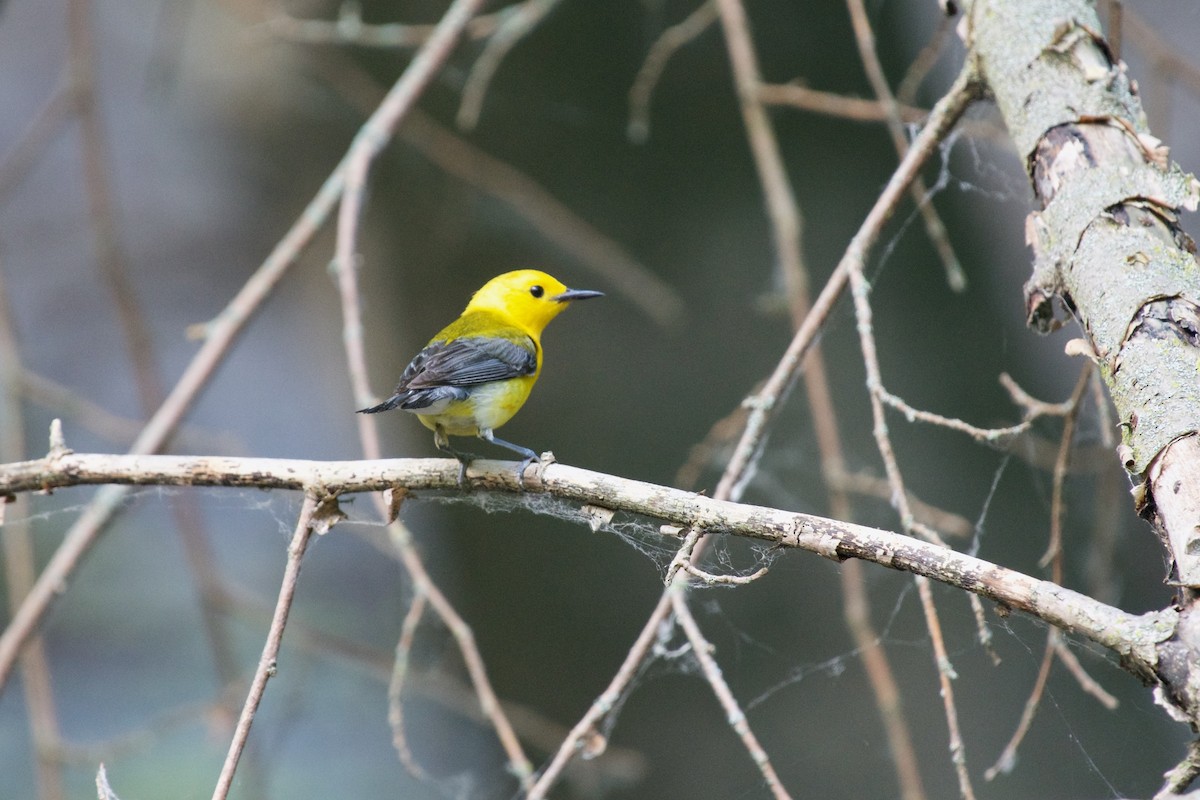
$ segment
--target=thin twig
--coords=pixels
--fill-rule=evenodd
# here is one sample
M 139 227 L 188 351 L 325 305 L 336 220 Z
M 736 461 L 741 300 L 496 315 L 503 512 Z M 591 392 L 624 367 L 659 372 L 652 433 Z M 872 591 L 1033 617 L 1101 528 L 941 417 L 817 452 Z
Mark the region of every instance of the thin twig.
M 1061 561 L 1063 530 L 1065 514 L 1065 485 L 1070 463 L 1070 457 L 1075 431 L 1083 397 L 1089 383 L 1095 365 L 1087 361 L 1078 378 L 1069 400 L 1068 413 L 1063 416 L 1063 426 L 1052 476 L 1052 490 L 1048 547 L 1038 564 L 1044 568 L 1053 562 L 1053 578 L 1057 583 L 1062 581 L 1062 566 Z
M 635 143 L 643 143 L 648 139 L 650 130 L 650 106 L 652 97 L 667 63 L 678 50 L 694 40 L 707 30 L 718 17 L 715 0 L 705 0 L 684 20 L 664 30 L 650 48 L 630 88 L 629 95 L 629 121 L 627 125 L 627 136 Z
M 491 684 L 472 630 L 432 580 L 419 557 L 408 529 L 398 521 L 393 521 L 387 528 L 403 564 L 413 581 L 414 590 L 425 595 L 434 611 L 443 621 L 451 633 L 462 656 L 482 713 L 494 729 L 509 760 L 509 768 L 527 793 L 531 791 L 533 784 L 533 768 L 521 745 L 520 741 Z
M 1100 467 L 1096 476 L 1094 495 L 1093 532 L 1089 540 L 1085 572 L 1089 594 L 1103 601 L 1114 602 L 1118 595 L 1118 571 L 1115 567 L 1115 554 L 1121 529 L 1122 477 L 1124 471 L 1110 458 L 1096 460 Z M 1097 415 L 1096 426 L 1100 440 L 1099 445 L 1107 453 L 1111 453 L 1116 445 L 1114 410 L 1104 387 L 1100 370 L 1093 370 L 1091 386 L 1092 396 Z M 1077 469 L 1080 461 L 1088 457 L 1076 458 Z
M 750 35 L 745 12 L 739 0 L 716 0 L 732 68 L 743 120 L 771 223 L 774 250 L 779 261 L 785 292 L 790 300 L 808 306 L 807 274 L 802 253 L 803 220 L 787 175 L 787 171 L 772 124 L 758 93 L 762 81 L 756 53 Z
M 0 204 L 6 201 L 9 193 L 37 162 L 45 149 L 53 140 L 53 135 L 76 111 L 76 97 L 69 67 L 46 101 L 32 117 L 25 129 L 0 159 Z
M 1043 416 L 1064 416 L 1069 413 L 1072 407 L 1070 400 L 1059 403 L 1049 403 L 1033 397 L 1020 387 L 1012 377 L 1006 373 L 1002 373 L 999 377 L 999 381 L 1009 394 L 1014 403 L 1024 409 L 1023 419 L 1031 420 Z
M 939 19 L 938 26 L 929 40 L 911 63 L 897 86 L 895 94 L 898 102 L 903 105 L 915 102 L 920 86 L 941 56 L 946 43 L 953 40 L 952 34 L 956 23 L 955 15 L 944 14 Z
M 355 5 L 345 4 L 338 20 L 299 19 L 282 10 L 249 30 L 250 35 L 262 33 L 277 38 L 304 44 L 337 44 L 363 47 L 397 49 L 418 47 L 427 41 L 435 29 L 435 25 L 407 24 L 367 24 L 357 14 Z M 465 38 L 478 40 L 490 37 L 507 18 L 518 11 L 521 3 L 487 14 L 481 14 L 471 19 L 464 31 Z
M 944 540 L 934 531 L 916 521 L 908 502 L 908 495 L 888 431 L 884 406 L 891 396 L 886 393 L 882 380 L 874 334 L 868 284 L 864 275 L 865 262 L 860 260 L 849 267 L 849 276 L 861 351 L 867 375 L 866 380 L 872 412 L 874 437 L 892 492 L 892 500 L 905 531 L 919 535 L 935 544 L 946 547 Z M 958 717 L 951 680 L 953 669 L 942 637 L 940 620 L 928 582 L 917 577 L 918 592 L 937 665 L 944 711 L 949 737 L 949 747 L 963 800 L 973 800 L 974 793 L 966 763 L 965 746 L 959 730 Z M 969 598 L 978 623 L 983 621 L 982 608 L 977 596 Z M 985 640 L 988 635 L 985 627 L 980 627 L 980 637 Z M 856 0 L 850 0 L 852 9 Z
M 703 530 L 697 527 L 691 527 L 684 536 L 682 544 L 678 547 L 676 553 L 667 569 L 663 584 L 669 587 L 674 583 L 676 576 L 680 570 L 684 570 L 692 561 L 694 551 L 703 534 Z
M 118 796 L 114 792 L 109 784 L 105 766 L 102 762 L 98 768 L 95 781 L 97 792 L 98 800 L 119 800 Z
M 288 550 L 286 565 L 274 613 L 259 662 L 255 672 L 225 760 L 213 794 L 213 800 L 224 800 L 228 795 L 237 767 L 268 680 L 276 674 L 278 655 L 286 622 L 293 602 L 303 557 L 313 532 L 314 520 L 321 497 L 314 491 L 307 491 Z
M 898 155 L 902 159 L 909 147 L 898 103 L 889 86 L 875 47 L 875 39 L 863 0 L 846 0 L 860 57 L 873 91 L 887 113 L 887 128 Z M 924 221 L 927 233 L 943 265 L 949 287 L 957 293 L 966 289 L 965 273 L 950 243 L 945 226 L 931 201 L 928 189 L 921 177 L 915 176 L 909 191 Z
M 928 504 L 909 492 L 908 502 L 915 520 L 931 527 L 940 533 L 959 538 L 971 536 L 973 529 L 973 523 L 961 515 Z M 826 480 L 832 485 L 854 494 L 877 498 L 890 503 L 893 489 L 886 480 L 865 472 L 843 472 L 826 475 Z
M 1059 636 L 1055 643 L 1055 652 L 1059 659 L 1076 680 L 1082 690 L 1091 695 L 1108 710 L 1115 710 L 1119 705 L 1119 700 L 1105 689 L 1093 678 L 1086 671 L 1069 645 L 1065 637 Z
M 873 432 L 892 492 L 892 499 L 904 530 L 914 533 L 939 546 L 948 547 L 936 532 L 916 521 L 908 502 L 908 495 L 889 435 L 884 412 L 886 393 L 883 387 L 873 331 L 872 314 L 862 262 L 851 267 L 850 279 L 861 350 L 867 374 L 867 381 L 874 423 Z M 940 621 L 927 581 L 917 577 L 919 595 L 935 656 L 949 737 L 949 749 L 959 782 L 960 793 L 964 800 L 973 800 L 974 793 L 966 763 L 965 746 L 959 730 L 957 713 L 951 681 L 953 670 L 942 638 Z M 983 618 L 981 606 L 977 597 L 972 596 L 970 600 L 977 622 L 982 624 Z M 980 627 L 980 639 L 987 639 L 986 627 Z
M 419 780 L 425 780 L 428 776 L 413 755 L 408 744 L 405 727 L 402 696 L 409 670 L 414 637 L 427 604 L 427 597 L 419 591 L 415 595 L 402 623 L 400 636 L 396 647 L 391 677 L 388 687 L 388 721 L 392 731 L 392 740 L 401 762 L 412 776 Z
M 916 522 L 908 503 L 908 495 L 887 427 L 884 405 L 884 393 L 873 327 L 868 285 L 863 274 L 863 263 L 856 263 L 849 272 L 861 351 L 867 375 L 867 385 L 874 423 L 873 434 L 892 492 L 892 500 L 904 530 L 921 536 L 935 545 L 948 547 L 935 531 Z M 959 729 L 957 712 L 951 680 L 953 670 L 942 638 L 940 620 L 927 581 L 917 577 L 918 592 L 935 657 L 949 736 L 949 747 L 963 800 L 973 800 L 974 793 L 966 763 L 965 748 Z M 979 603 L 978 598 L 971 597 L 973 607 Z M 982 619 L 982 614 L 976 614 L 976 620 Z
M 391 140 L 397 127 L 447 59 L 458 42 L 467 23 L 485 4 L 487 0 L 454 0 L 428 38 L 374 112 L 358 131 L 345 158 L 346 168 L 346 182 L 338 215 L 335 259 L 341 275 L 356 268 L 358 227 L 360 223 L 368 173 L 373 161 Z M 362 330 L 358 328 L 344 330 L 350 338 L 346 343 L 347 351 L 362 360 Z M 343 294 L 343 304 L 349 302 Z
M 726 714 L 725 719 L 738 735 L 747 751 L 758 768 L 772 796 L 779 800 L 790 799 L 790 795 L 783 786 L 768 756 L 751 729 L 742 710 L 724 678 L 721 669 L 712 655 L 713 647 L 703 635 L 687 604 L 687 595 L 682 591 L 671 591 L 673 613 L 683 629 L 691 646 L 691 652 L 700 664 L 701 670 Z
M 946 649 L 929 582 L 925 577 L 917 576 L 916 581 L 935 659 L 942 698 L 944 715 L 947 721 L 949 750 L 958 780 L 960 794 L 963 800 L 974 800 L 974 792 L 966 762 L 965 746 L 960 731 L 952 681 L 956 677 Z
M 1065 514 L 1064 494 L 1076 424 L 1085 392 L 1089 384 L 1094 367 L 1089 361 L 1082 370 L 1067 405 L 1054 468 L 1050 520 L 1049 546 L 1040 562 L 1040 566 L 1052 565 L 1052 579 L 1061 584 L 1063 576 L 1062 531 Z M 994 764 L 984 774 L 985 780 L 992 781 L 999 773 L 1007 773 L 1015 763 L 1017 751 L 1028 730 L 1045 691 L 1054 657 L 1061 646 L 1060 631 L 1052 628 L 1048 634 L 1041 666 L 1014 733 Z
M 849 96 L 812 88 L 798 83 L 783 84 L 762 84 L 757 91 L 760 100 L 767 105 L 784 105 L 828 116 L 863 122 L 882 122 L 889 119 L 889 113 L 882 101 Z M 913 106 L 900 104 L 898 108 L 902 121 L 907 124 L 919 124 L 926 120 L 929 114 L 928 110 Z
M 52 757 L 62 746 L 51 673 L 44 637 L 34 634 L 20 657 L 24 698 L 28 711 L 28 723 L 34 758 L 37 794 L 38 800 L 62 800 L 66 795 L 61 765 Z M 19 376 L 23 370 L 19 345 L 4 277 L 0 273 L 0 421 L 0 458 L 9 461 L 25 458 L 27 454 L 24 430 L 25 418 L 20 397 Z M 16 608 L 33 586 L 36 574 L 34 542 L 27 517 L 28 500 L 18 496 L 4 513 L 10 517 L 0 525 L 0 546 L 2 550 L 8 607 Z
M 843 598 L 843 614 L 861 657 L 886 733 L 903 800 L 922 800 L 926 797 L 911 736 L 904 716 L 901 695 L 891 668 L 870 618 L 870 608 L 863 564 L 855 559 L 843 563 L 841 570 L 841 582 Z
M 488 38 L 483 51 L 477 59 L 470 72 L 462 91 L 462 98 L 456 119 L 459 126 L 466 130 L 472 130 L 476 127 L 487 91 L 495 74 L 503 60 L 516 44 L 535 29 L 541 21 L 562 0 L 525 0 L 497 28 L 492 36 Z
M 1033 686 L 1023 708 L 1022 714 L 1014 733 L 994 764 L 984 772 L 984 780 L 993 781 L 998 774 L 1010 772 L 1015 763 L 1018 747 L 1028 731 L 1045 690 L 1059 639 L 1059 632 L 1055 629 L 1051 629 L 1048 634 L 1042 660 Z
M 682 563 L 682 569 L 692 576 L 697 578 L 707 585 L 744 585 L 750 583 L 768 573 L 768 567 L 762 567 L 754 572 L 746 575 L 711 574 L 693 565 L 688 560 Z
M 763 84 L 758 89 L 758 95 L 766 105 L 788 106 L 804 111 L 857 122 L 884 122 L 890 117 L 882 103 L 876 100 L 855 97 L 811 88 L 800 83 L 793 82 L 786 84 Z M 960 121 L 960 129 L 970 137 L 994 142 L 1001 146 L 1011 146 L 1011 141 L 1002 127 L 987 120 L 966 119 Z M 923 124 L 929 117 L 929 111 L 916 106 L 901 104 L 899 110 L 902 121 L 908 124 Z
M 935 425 L 966 434 L 981 443 L 992 444 L 1006 440 L 1024 433 L 1031 427 L 1032 419 L 1028 418 L 1015 425 L 999 428 L 984 429 L 970 424 L 962 420 L 915 408 L 883 388 L 876 389 L 881 402 L 895 409 L 904 415 L 909 422 L 919 421 Z

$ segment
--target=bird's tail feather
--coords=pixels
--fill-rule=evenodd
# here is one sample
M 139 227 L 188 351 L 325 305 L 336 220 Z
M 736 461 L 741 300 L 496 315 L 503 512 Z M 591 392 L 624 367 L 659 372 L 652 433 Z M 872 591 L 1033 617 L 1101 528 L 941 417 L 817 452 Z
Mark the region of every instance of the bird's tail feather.
M 398 394 L 392 396 L 380 404 L 367 408 L 359 409 L 357 413 L 366 413 L 370 414 L 377 413 L 393 409 L 400 405 L 404 399 Z

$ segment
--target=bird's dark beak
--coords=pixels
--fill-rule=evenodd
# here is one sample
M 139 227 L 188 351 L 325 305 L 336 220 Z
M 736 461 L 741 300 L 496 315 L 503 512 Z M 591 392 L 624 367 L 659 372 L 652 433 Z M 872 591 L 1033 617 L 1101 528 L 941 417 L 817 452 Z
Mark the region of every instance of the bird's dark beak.
M 559 294 L 554 296 L 550 299 L 556 302 L 563 303 L 575 300 L 580 300 L 598 297 L 602 297 L 605 293 L 593 290 L 569 289 Z

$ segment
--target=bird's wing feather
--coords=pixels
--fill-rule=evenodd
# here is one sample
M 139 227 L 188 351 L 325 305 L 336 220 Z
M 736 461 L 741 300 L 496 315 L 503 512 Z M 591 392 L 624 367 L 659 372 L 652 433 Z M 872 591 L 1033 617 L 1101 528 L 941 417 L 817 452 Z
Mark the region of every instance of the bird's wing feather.
M 534 342 L 527 337 L 522 341 L 483 336 L 459 338 L 449 342 L 433 342 L 421 351 L 406 368 L 396 388 L 396 393 L 440 387 L 466 387 L 533 374 L 537 369 L 537 357 Z

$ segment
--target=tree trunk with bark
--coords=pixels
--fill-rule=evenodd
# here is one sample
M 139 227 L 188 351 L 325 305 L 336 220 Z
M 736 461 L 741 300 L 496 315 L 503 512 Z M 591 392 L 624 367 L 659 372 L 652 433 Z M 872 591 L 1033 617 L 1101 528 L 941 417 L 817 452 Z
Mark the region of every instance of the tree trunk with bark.
M 1196 603 L 1200 579 L 1200 273 L 1193 242 L 1177 225 L 1180 209 L 1196 210 L 1200 183 L 1169 160 L 1167 149 L 1149 132 L 1135 85 L 1103 39 L 1093 7 L 1083 0 L 976 0 L 969 9 L 969 33 L 981 76 L 996 101 L 1030 177 L 1040 209 L 1029 214 L 1025 234 L 1034 254 L 1033 273 L 1024 290 L 1029 324 L 1044 333 L 1062 325 L 1054 306 L 1056 298 L 1081 327 L 1085 338 L 1069 343 L 1067 352 L 1086 356 L 1098 363 L 1117 409 L 1122 441 L 1117 454 L 1131 478 L 1138 510 L 1155 528 L 1173 563 L 1171 579 L 1180 585 L 1180 621 L 1172 638 L 1160 644 L 1153 671 L 1168 711 L 1196 727 L 1200 719 L 1200 625 Z

